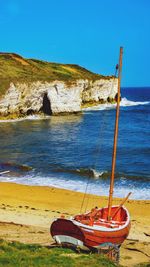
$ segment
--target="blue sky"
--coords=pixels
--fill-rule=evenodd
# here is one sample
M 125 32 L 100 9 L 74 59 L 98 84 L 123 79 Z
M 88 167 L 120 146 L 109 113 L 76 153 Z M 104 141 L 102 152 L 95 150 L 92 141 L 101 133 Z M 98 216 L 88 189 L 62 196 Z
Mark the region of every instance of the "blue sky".
M 85 67 L 94 72 L 106 75 L 110 75 L 114 73 L 114 69 L 117 62 L 120 45 L 124 47 L 122 86 L 150 86 L 150 0 L 55 0 L 0 0 L 0 26 L 1 32 L 0 51 L 15 52 L 27 58 L 37 58 L 52 62 L 69 63 L 74 63 Z

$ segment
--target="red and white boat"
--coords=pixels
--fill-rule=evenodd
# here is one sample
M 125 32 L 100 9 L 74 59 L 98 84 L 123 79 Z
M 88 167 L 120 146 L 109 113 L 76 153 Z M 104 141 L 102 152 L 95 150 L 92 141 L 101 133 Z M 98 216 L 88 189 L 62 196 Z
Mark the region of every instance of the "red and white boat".
M 129 214 L 126 208 L 118 206 L 113 206 L 111 210 L 112 214 L 116 214 L 109 222 L 107 218 L 108 214 L 108 208 L 94 209 L 90 212 L 85 214 L 77 215 L 75 217 L 68 219 L 63 218 L 59 218 L 54 221 L 51 226 L 51 234 L 56 243 L 60 244 L 69 243 L 82 248 L 86 247 L 89 248 L 99 248 L 103 245 L 107 246 L 116 245 L 121 245 L 127 237 L 129 233 L 130 227 L 130 219 Z
M 130 227 L 130 218 L 129 214 L 127 210 L 123 205 L 128 198 L 131 193 L 130 192 L 120 205 L 116 206 L 112 206 L 112 202 L 114 183 L 114 178 L 116 158 L 116 153 L 118 133 L 119 110 L 120 104 L 120 82 L 122 63 L 122 57 L 123 49 L 121 46 L 120 50 L 119 65 L 117 65 L 118 73 L 118 90 L 117 99 L 116 118 L 114 138 L 114 143 L 112 161 L 112 170 L 110 182 L 109 199 L 108 203 L 108 207 L 100 208 L 93 208 L 89 213 L 80 214 L 68 219 L 63 216 L 55 220 L 51 225 L 50 232 L 53 238 L 57 244 L 71 244 L 83 248 L 85 247 L 91 249 L 95 248 L 98 249 L 102 247 L 116 246 L 119 247 L 127 237 L 129 233 Z

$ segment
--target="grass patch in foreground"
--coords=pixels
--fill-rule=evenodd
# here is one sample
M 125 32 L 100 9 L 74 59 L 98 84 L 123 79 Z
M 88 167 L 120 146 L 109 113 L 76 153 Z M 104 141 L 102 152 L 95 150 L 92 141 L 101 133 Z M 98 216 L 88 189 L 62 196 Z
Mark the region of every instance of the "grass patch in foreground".
M 115 267 L 116 265 L 108 259 L 100 255 L 96 254 L 78 254 L 69 249 L 59 248 L 54 248 L 50 249 L 37 245 L 29 245 L 23 244 L 16 242 L 8 242 L 1 240 L 0 243 L 0 266 L 23 267 L 30 267 L 34 266 L 38 267 L 49 267 L 47 266 L 54 267 L 54 266 L 61 267 L 82 267 L 84 266 L 89 267 L 93 266 L 94 267 Z

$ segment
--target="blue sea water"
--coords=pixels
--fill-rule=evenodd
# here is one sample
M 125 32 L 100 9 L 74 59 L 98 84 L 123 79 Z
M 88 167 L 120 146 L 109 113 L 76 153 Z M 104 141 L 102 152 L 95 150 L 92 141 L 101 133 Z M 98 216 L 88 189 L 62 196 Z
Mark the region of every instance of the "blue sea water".
M 115 106 L 110 104 L 104 104 L 89 109 L 85 109 L 82 114 L 65 116 L 54 116 L 43 119 L 31 116 L 24 120 L 0 122 L 0 172 L 10 171 L 7 173 L 1 173 L 0 177 L 0 181 L 22 183 L 22 184 L 52 186 L 84 192 L 86 188 L 89 193 L 101 195 L 108 195 L 111 169 L 111 163 L 115 116 Z M 134 199 L 150 199 L 150 164 L 149 160 L 150 152 L 150 88 L 122 88 L 122 95 L 119 125 L 119 135 L 117 151 L 117 155 L 114 196 L 125 197 L 130 190 Z

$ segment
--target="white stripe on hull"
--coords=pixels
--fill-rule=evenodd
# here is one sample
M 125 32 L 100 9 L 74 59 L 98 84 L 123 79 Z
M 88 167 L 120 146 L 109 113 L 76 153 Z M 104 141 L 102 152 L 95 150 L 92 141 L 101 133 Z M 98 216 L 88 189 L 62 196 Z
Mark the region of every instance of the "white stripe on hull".
M 57 244 L 68 243 L 74 245 L 83 249 L 89 250 L 89 248 L 85 246 L 81 240 L 68 236 L 64 235 L 57 235 L 53 236 L 53 237 Z M 96 246 L 93 246 L 93 248 L 100 249 L 108 249 L 109 247 L 114 245 L 115 246 L 114 244 L 108 243 L 103 243 L 105 244 L 100 244 Z
M 56 242 L 57 243 L 59 244 L 64 243 L 68 243 L 72 244 L 76 246 L 84 247 L 83 242 L 80 240 L 70 236 L 62 235 L 57 235 L 53 236 L 53 237 Z

